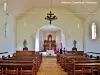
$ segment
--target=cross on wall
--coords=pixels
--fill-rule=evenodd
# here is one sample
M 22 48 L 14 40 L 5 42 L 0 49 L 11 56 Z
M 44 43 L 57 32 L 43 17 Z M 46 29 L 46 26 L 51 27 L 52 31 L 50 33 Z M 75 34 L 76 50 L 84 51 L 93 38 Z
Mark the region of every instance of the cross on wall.
M 57 18 L 50 10 L 50 13 L 47 13 L 47 17 L 46 15 L 45 19 L 50 21 L 50 25 L 52 21 L 57 19 Z

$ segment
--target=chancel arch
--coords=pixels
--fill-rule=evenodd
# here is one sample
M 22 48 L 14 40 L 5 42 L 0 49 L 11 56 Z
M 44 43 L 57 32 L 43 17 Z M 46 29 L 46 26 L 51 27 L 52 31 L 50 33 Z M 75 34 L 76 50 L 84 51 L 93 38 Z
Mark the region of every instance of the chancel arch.
M 55 46 L 56 44 L 56 48 L 61 48 L 61 45 L 63 49 L 65 46 L 65 36 L 62 29 L 56 26 L 57 25 L 53 25 L 47 24 L 49 25 L 45 25 L 40 28 L 36 33 L 35 40 L 35 51 L 39 52 L 40 51 L 44 51 L 44 41 L 49 39 L 48 38 L 49 35 L 53 36 L 48 40 L 53 40 L 52 42 L 54 43 L 54 41 L 56 42 Z M 48 49 L 50 49 L 49 47 Z M 50 45 L 49 44 L 49 46 L 50 46 Z M 54 46 L 53 45 L 53 47 L 54 47 Z M 51 47 L 51 49 L 52 49 L 52 48 Z

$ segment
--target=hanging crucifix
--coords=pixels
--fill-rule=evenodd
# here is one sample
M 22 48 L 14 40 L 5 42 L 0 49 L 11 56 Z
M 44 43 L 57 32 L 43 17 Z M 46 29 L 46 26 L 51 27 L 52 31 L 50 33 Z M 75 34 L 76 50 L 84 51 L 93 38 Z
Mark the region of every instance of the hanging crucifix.
M 45 19 L 50 21 L 50 25 L 52 21 L 57 19 L 57 18 L 50 10 L 50 13 L 47 13 L 47 17 L 46 15 Z

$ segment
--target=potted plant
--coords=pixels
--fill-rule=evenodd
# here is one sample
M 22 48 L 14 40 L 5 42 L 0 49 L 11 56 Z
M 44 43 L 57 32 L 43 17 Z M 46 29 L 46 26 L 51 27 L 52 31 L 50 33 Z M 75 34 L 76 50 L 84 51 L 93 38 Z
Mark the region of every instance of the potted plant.
M 27 45 L 27 41 L 28 40 L 24 39 L 23 44 L 24 47 L 23 50 L 28 50 Z

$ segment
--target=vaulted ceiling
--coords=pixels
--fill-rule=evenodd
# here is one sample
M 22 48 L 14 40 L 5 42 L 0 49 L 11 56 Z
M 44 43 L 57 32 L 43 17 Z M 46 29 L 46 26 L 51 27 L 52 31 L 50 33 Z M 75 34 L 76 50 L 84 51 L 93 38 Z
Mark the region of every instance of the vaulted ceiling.
M 67 9 L 73 12 L 71 13 L 62 13 L 65 14 L 72 14 L 72 13 L 76 14 L 79 18 L 84 19 L 88 16 L 94 14 L 100 7 L 100 0 L 7 0 L 7 6 L 8 4 L 7 9 L 11 11 L 8 12 L 12 14 L 15 16 L 19 16 L 24 13 L 25 13 L 29 12 L 27 11 L 34 7 L 53 7 L 51 8 L 56 7 L 62 7 Z M 94 4 L 87 3 L 83 4 L 79 4 L 65 3 L 68 2 L 73 2 L 72 1 L 77 2 L 81 1 L 79 2 L 86 2 L 86 1 L 91 2 L 95 2 L 98 4 L 92 3 Z M 0 8 L 3 8 L 3 4 L 5 0 L 0 0 Z

